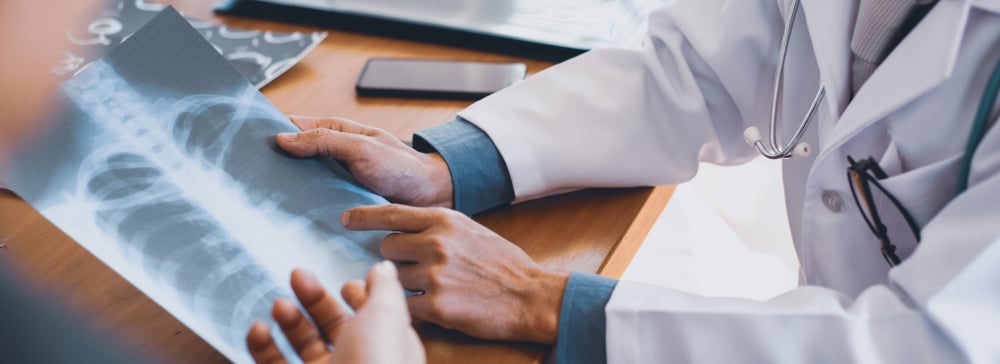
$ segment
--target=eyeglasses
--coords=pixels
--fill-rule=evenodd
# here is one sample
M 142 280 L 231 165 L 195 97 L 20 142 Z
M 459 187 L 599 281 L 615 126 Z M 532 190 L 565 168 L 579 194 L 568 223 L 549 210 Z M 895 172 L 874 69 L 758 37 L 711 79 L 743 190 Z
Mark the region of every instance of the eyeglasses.
M 858 162 L 848 155 L 849 166 L 847 170 L 847 175 L 853 199 L 866 223 L 879 241 L 881 254 L 889 265 L 891 267 L 899 264 L 901 260 L 896 252 L 897 247 L 890 239 L 890 235 L 909 237 L 914 238 L 916 242 L 920 242 L 920 230 L 913 217 L 901 204 L 896 197 L 889 193 L 878 181 L 887 178 L 887 175 L 873 158 L 869 157 Z M 903 219 L 909 228 L 909 233 L 901 232 L 889 232 L 883 220 L 898 220 Z M 880 216 L 879 204 L 886 208 L 885 202 L 889 203 L 893 209 L 889 211 L 883 210 Z

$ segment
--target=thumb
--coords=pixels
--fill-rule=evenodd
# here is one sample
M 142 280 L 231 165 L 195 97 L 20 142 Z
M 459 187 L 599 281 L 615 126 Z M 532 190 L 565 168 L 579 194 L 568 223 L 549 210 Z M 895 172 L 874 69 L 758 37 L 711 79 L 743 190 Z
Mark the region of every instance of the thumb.
M 383 261 L 374 265 L 369 273 L 367 280 L 367 301 L 365 307 L 376 306 L 384 310 L 390 310 L 408 317 L 407 309 L 405 298 L 404 290 L 398 279 L 398 274 L 394 264 L 389 261 Z
M 279 133 L 275 139 L 279 147 L 293 156 L 304 158 L 316 156 L 325 156 L 340 160 L 350 160 L 358 157 L 359 146 L 371 142 L 366 137 L 355 134 L 341 132 L 323 128 L 318 128 L 295 133 Z

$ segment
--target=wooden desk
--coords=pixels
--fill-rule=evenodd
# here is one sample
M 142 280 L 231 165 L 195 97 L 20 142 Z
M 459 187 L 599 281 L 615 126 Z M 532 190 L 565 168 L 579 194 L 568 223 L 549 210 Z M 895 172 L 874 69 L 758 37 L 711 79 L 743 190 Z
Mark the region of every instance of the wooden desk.
M 145 354 L 172 362 L 226 362 L 225 358 L 178 321 L 47 221 L 22 200 L 6 192 L 0 192 L 0 258 L 35 279 L 34 283 L 49 291 L 83 317 L 89 317 L 100 332 L 136 347 Z M 615 190 L 589 190 L 526 203 L 480 215 L 477 220 L 517 244 L 544 266 L 559 270 L 597 272 L 614 278 L 621 275 L 673 191 L 670 187 Z M 550 63 L 466 50 L 335 31 L 331 31 L 329 37 L 299 64 L 264 89 L 264 94 L 286 113 L 349 117 L 387 130 L 407 140 L 413 132 L 450 119 L 468 102 L 356 98 L 353 89 L 354 83 L 365 61 L 371 57 L 409 57 L 491 61 L 525 61 L 531 74 L 548 67 Z M 424 324 L 419 328 L 431 363 L 533 363 L 542 361 L 549 348 L 537 345 L 486 342 Z M 268 22 L 215 16 L 211 11 L 211 2 L 200 0 L 172 1 L 186 15 L 223 22 L 234 27 L 290 31 L 307 31 L 315 29 Z

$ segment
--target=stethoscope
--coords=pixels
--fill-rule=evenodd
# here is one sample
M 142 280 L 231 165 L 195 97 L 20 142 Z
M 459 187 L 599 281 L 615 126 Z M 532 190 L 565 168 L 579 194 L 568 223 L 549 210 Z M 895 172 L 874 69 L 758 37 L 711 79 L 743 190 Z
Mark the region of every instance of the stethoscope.
M 809 156 L 811 147 L 806 143 L 801 141 L 819 106 L 825 97 L 825 88 L 821 85 L 805 115 L 792 137 L 785 145 L 778 145 L 777 126 L 777 120 L 778 108 L 780 103 L 785 62 L 787 57 L 788 46 L 796 16 L 799 10 L 800 0 L 795 0 L 787 17 L 779 50 L 780 56 L 774 80 L 770 118 L 770 146 L 765 146 L 761 138 L 759 130 L 755 127 L 749 127 L 744 132 L 744 138 L 748 144 L 754 147 L 766 158 L 773 159 L 799 158 Z M 973 154 L 987 131 L 989 118 L 1000 90 L 1000 59 L 992 72 L 979 104 L 974 122 L 968 138 L 962 162 L 958 183 L 955 194 L 959 194 L 967 188 Z
M 821 85 L 803 119 L 787 144 L 780 146 L 778 144 L 777 128 L 778 108 L 780 103 L 785 62 L 787 58 L 788 46 L 796 16 L 798 12 L 800 2 L 795 0 L 786 20 L 779 51 L 780 55 L 774 80 L 770 118 L 770 149 L 763 144 L 759 130 L 755 127 L 749 127 L 744 132 L 744 138 L 747 142 L 758 150 L 760 154 L 769 159 L 784 159 L 793 157 L 798 158 L 807 157 L 810 153 L 810 147 L 807 143 L 801 142 L 803 136 L 825 96 L 825 88 Z

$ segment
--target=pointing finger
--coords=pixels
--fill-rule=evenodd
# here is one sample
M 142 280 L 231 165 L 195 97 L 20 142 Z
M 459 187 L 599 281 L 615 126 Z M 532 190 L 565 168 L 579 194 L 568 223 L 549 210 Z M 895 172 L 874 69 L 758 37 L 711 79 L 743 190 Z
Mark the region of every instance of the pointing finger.
M 341 223 L 350 230 L 385 230 L 412 233 L 420 232 L 429 228 L 439 221 L 442 212 L 435 208 L 423 208 L 395 204 L 359 207 L 348 210 L 341 216 Z

